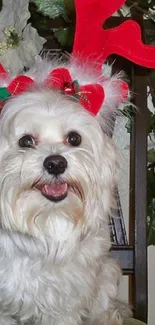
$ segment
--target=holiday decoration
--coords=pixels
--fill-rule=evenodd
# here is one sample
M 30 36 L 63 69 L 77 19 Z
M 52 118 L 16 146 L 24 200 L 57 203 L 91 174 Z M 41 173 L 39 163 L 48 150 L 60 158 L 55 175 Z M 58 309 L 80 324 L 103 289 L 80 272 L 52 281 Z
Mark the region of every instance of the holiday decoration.
M 49 86 L 57 89 L 63 92 L 64 94 L 69 95 L 73 97 L 80 102 L 80 103 L 83 107 L 94 115 L 96 115 L 98 112 L 103 103 L 104 99 L 104 91 L 103 87 L 99 84 L 90 84 L 82 86 L 80 86 L 77 80 L 72 80 L 71 76 L 68 70 L 64 68 L 57 68 L 51 72 L 47 78 L 47 82 Z
M 104 30 L 102 26 L 104 21 L 108 18 L 124 4 L 126 0 L 109 0 L 108 4 L 102 0 L 84 0 L 75 0 L 76 14 L 76 28 L 72 55 L 69 61 L 74 64 L 75 58 L 79 61 L 78 65 L 80 66 L 85 64 L 85 60 L 87 60 L 89 65 L 92 62 L 97 74 L 100 79 L 101 87 L 100 84 L 80 86 L 78 82 L 72 79 L 68 70 L 63 68 L 56 69 L 50 73 L 51 81 L 53 74 L 56 74 L 57 85 L 52 80 L 51 86 L 56 88 L 63 92 L 72 96 L 80 101 L 84 107 L 94 114 L 98 114 L 97 113 L 104 100 L 104 89 L 102 85 L 104 81 L 104 75 L 101 79 L 102 71 L 102 65 L 109 55 L 115 53 L 123 56 L 138 64 L 139 64 L 149 67 L 155 67 L 155 48 L 143 44 L 141 38 L 140 26 L 135 22 L 131 20 L 122 23 L 119 27 L 108 30 Z M 12 82 L 14 86 L 12 94 L 17 94 L 22 91 L 26 91 L 26 83 L 29 87 L 29 80 L 24 76 L 17 76 Z M 124 81 L 117 80 L 118 85 L 120 82 L 120 99 L 117 104 L 119 104 L 127 98 L 128 92 L 128 86 Z M 3 101 L 7 96 L 7 92 L 3 89 L 1 92 L 1 100 Z M 20 31 L 24 27 L 28 17 L 24 18 L 24 25 L 20 26 Z M 18 18 L 14 25 L 18 34 Z M 19 17 L 20 9 L 20 5 L 16 13 L 17 18 Z M 13 31 L 7 30 L 9 37 Z M 5 17 L 5 4 L 2 13 Z M 97 19 L 93 20 L 94 11 Z M 134 42 L 132 37 L 134 32 Z M 4 28 L 2 33 L 5 34 Z M 15 18 L 15 13 L 12 17 Z M 24 35 L 25 28 L 22 34 Z M 47 80 L 50 78 L 47 75 Z M 22 0 L 15 0 L 18 2 Z M 92 22 L 89 24 L 89 20 Z M 7 0 L 5 0 L 7 5 Z
M 83 107 L 94 115 L 96 115 L 100 108 L 104 100 L 104 90 L 100 84 L 92 84 L 83 86 L 79 86 L 78 81 L 72 81 L 71 77 L 68 70 L 64 68 L 59 68 L 53 70 L 47 77 L 47 78 L 44 82 L 44 84 L 51 88 L 54 88 L 62 92 L 67 95 L 72 96 L 76 100 L 80 102 Z M 21 75 L 13 79 L 7 87 L 0 87 L 0 103 L 3 107 L 3 102 L 12 95 L 18 95 L 27 90 L 30 86 L 34 84 L 34 82 L 31 78 L 27 76 Z M 7 78 L 7 73 L 1 64 L 0 67 L 0 76 L 4 75 L 3 76 L 3 80 Z
M 24 67 L 29 68 L 34 62 L 35 56 L 41 51 L 42 47 L 45 42 L 45 38 L 39 37 L 37 30 L 32 27 L 27 22 L 30 16 L 30 13 L 28 9 L 29 0 L 12 0 L 14 1 L 7 0 L 3 0 L 3 5 L 2 9 L 0 13 L 0 61 L 11 74 L 16 74 L 23 70 Z
M 93 60 L 99 57 L 100 62 L 99 67 L 100 68 L 102 63 L 107 59 L 110 54 L 117 54 L 127 58 L 128 59 L 137 64 L 151 68 L 155 68 L 155 47 L 146 45 L 142 43 L 140 26 L 134 21 L 128 20 L 121 24 L 117 27 L 110 29 L 106 30 L 102 27 L 105 20 L 109 18 L 113 14 L 125 3 L 125 0 L 112 0 L 108 1 L 108 6 L 106 1 L 101 1 L 91 0 L 81 1 L 75 0 L 77 13 L 76 20 L 76 30 L 73 51 L 73 55 L 77 55 L 80 54 L 80 58 L 84 59 L 89 56 Z M 97 17 L 93 20 L 94 11 Z M 87 23 L 90 19 L 91 24 Z

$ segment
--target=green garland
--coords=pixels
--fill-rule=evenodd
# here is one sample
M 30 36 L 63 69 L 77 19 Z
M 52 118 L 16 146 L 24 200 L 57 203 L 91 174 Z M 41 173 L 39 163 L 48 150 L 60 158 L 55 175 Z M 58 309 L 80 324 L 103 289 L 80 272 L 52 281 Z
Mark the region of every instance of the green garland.
M 33 0 L 33 1 L 36 5 L 37 6 L 39 11 L 45 16 L 47 16 L 53 19 L 61 15 L 64 15 L 65 11 L 64 0 Z

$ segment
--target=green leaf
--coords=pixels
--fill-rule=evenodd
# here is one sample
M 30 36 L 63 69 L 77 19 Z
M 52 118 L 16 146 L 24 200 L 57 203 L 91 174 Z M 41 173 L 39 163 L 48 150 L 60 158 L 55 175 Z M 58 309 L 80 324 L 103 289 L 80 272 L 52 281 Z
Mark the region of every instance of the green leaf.
M 148 162 L 153 163 L 155 162 L 155 149 L 153 148 L 149 150 L 148 153 Z
M 148 133 L 153 133 L 151 132 L 155 133 L 155 114 L 153 114 L 148 108 Z
M 61 28 L 59 29 L 54 31 L 54 36 L 58 39 L 59 43 L 63 46 L 65 46 L 66 42 L 67 44 L 68 36 L 68 28 Z
M 45 1 L 39 0 L 33 0 L 33 1 L 36 5 L 37 6 L 39 11 L 45 16 L 47 16 L 53 19 L 61 15 L 63 15 L 65 10 L 64 5 L 64 0 L 43 0 Z
M 153 245 L 155 246 L 155 222 L 151 225 L 153 226 L 148 227 L 148 237 L 147 235 L 148 241 L 148 246 Z
M 133 118 L 129 117 L 127 122 L 125 126 L 125 128 L 126 128 L 128 133 L 131 133 L 132 129 L 132 119 Z
M 148 210 L 147 225 L 148 226 L 147 231 L 148 245 L 155 245 L 155 199 L 153 199 L 151 203 L 148 207 Z
M 74 34 L 74 28 L 72 27 L 69 27 L 65 28 L 61 28 L 54 31 L 54 35 L 58 40 L 58 41 L 62 46 L 63 47 L 68 47 L 72 46 L 73 42 Z
M 150 86 L 151 86 L 152 100 L 154 106 L 155 108 L 155 68 L 154 70 L 152 69 L 149 74 Z M 155 33 L 153 37 L 155 40 Z
M 150 168 L 149 170 L 148 168 L 147 177 L 147 203 L 148 211 L 148 215 L 150 215 L 150 206 L 152 203 L 152 201 L 155 197 L 155 173 L 153 169 L 154 168 Z

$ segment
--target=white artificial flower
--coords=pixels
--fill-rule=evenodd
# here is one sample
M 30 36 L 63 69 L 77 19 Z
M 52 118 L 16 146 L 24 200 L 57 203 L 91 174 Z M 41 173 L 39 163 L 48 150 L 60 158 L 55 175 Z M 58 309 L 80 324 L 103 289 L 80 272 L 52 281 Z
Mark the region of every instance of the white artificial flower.
M 29 0 L 3 0 L 3 5 L 2 9 L 0 13 L 0 61 L 3 65 L 11 74 L 15 75 L 21 72 L 24 67 L 29 68 L 34 62 L 35 58 L 39 53 L 42 49 L 43 45 L 46 41 L 45 39 L 39 36 L 37 30 L 30 25 L 32 24 L 27 24 L 27 22 L 30 17 L 30 13 L 28 9 Z

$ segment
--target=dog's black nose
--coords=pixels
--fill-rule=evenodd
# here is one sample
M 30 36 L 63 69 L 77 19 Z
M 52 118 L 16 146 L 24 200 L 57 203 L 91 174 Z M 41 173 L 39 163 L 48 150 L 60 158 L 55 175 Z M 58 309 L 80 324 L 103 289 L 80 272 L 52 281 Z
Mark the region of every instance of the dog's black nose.
M 59 155 L 51 155 L 49 156 L 44 160 L 43 165 L 44 167 L 48 172 L 50 174 L 56 175 L 64 173 L 67 167 L 67 161 L 63 156 Z

